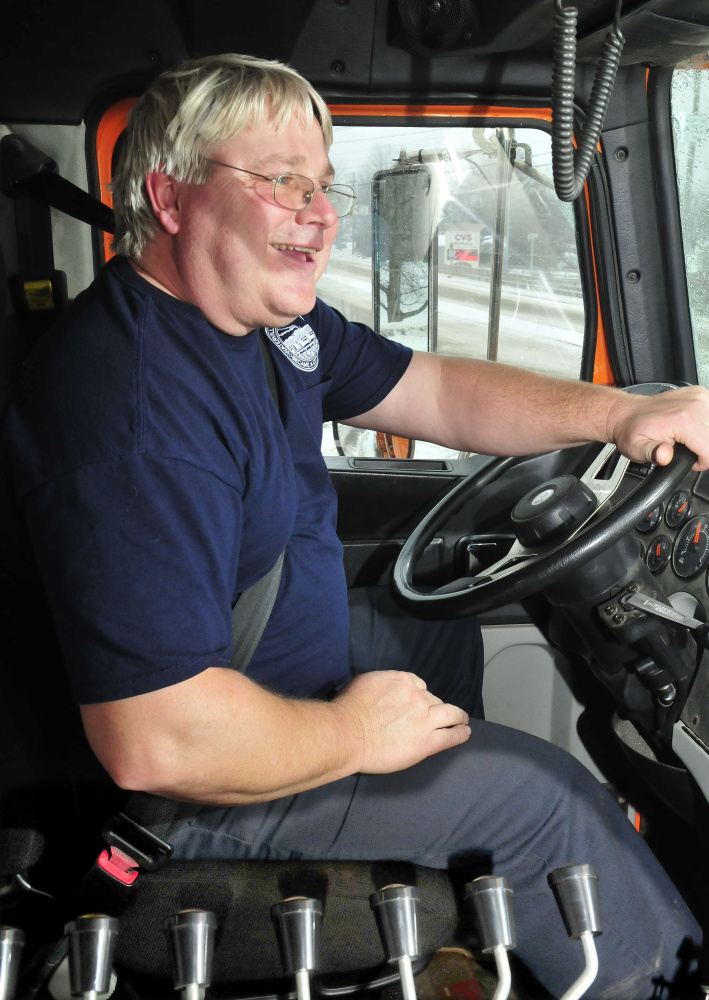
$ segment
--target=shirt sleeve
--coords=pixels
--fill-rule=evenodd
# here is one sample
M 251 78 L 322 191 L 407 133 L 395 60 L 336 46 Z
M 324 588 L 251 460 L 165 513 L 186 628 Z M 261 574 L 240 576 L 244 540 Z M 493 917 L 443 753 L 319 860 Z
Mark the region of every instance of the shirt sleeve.
M 378 334 L 366 325 L 347 321 L 339 312 L 318 299 L 310 319 L 317 333 L 323 360 L 323 375 L 331 380 L 323 400 L 323 417 L 325 421 L 347 419 L 368 411 L 383 400 L 404 374 L 412 357 L 411 349 Z
M 75 699 L 81 704 L 110 701 L 146 693 L 190 678 L 210 666 L 228 664 L 231 650 L 230 606 L 241 537 L 241 498 L 235 488 L 212 474 L 185 461 L 141 455 L 86 465 L 34 489 L 25 500 L 25 512 Z

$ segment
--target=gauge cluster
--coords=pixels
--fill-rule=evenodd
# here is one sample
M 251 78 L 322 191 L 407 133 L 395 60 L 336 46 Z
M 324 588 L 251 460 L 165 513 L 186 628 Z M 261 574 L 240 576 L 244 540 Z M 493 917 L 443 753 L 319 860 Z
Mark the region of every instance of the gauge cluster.
M 670 595 L 677 590 L 689 591 L 704 607 L 709 607 L 709 473 L 691 473 L 669 500 L 652 511 L 634 529 L 642 542 L 645 562 L 651 572 L 657 576 L 661 587 Z

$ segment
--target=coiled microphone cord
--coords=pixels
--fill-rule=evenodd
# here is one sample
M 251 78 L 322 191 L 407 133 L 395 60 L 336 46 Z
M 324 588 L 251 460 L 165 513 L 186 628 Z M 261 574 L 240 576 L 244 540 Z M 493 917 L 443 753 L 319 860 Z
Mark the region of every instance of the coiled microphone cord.
M 552 87 L 552 162 L 555 191 L 560 200 L 570 202 L 577 198 L 585 185 L 604 123 L 625 40 L 620 30 L 619 22 L 622 0 L 618 2 L 613 27 L 606 36 L 597 68 L 578 149 L 574 150 L 573 137 L 576 52 L 576 28 L 578 13 L 577 8 L 564 8 L 561 0 L 555 0 Z

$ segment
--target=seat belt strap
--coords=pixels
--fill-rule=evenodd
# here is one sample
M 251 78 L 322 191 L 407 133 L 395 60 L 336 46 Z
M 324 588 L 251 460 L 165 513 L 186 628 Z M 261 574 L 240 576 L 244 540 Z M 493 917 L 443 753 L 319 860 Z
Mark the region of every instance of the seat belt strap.
M 228 667 L 240 673 L 245 673 L 261 638 L 271 614 L 279 589 L 284 559 L 284 552 L 282 552 L 273 568 L 262 578 L 241 594 L 232 611 L 232 636 L 233 652 Z
M 261 638 L 271 614 L 279 589 L 285 552 L 282 552 L 272 569 L 262 578 L 241 594 L 232 611 L 232 635 L 233 653 L 228 668 L 245 673 Z M 259 330 L 259 345 L 263 356 L 268 388 L 277 409 L 280 409 L 278 391 L 273 363 L 264 331 Z

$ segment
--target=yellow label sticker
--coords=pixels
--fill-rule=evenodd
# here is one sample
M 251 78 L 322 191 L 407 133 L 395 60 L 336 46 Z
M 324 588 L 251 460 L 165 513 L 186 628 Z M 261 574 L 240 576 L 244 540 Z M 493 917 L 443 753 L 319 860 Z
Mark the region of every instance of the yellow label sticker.
M 52 284 L 50 280 L 41 280 L 37 281 L 28 281 L 24 283 L 24 293 L 28 308 L 31 311 L 45 310 L 54 309 L 55 306 L 53 294 Z

